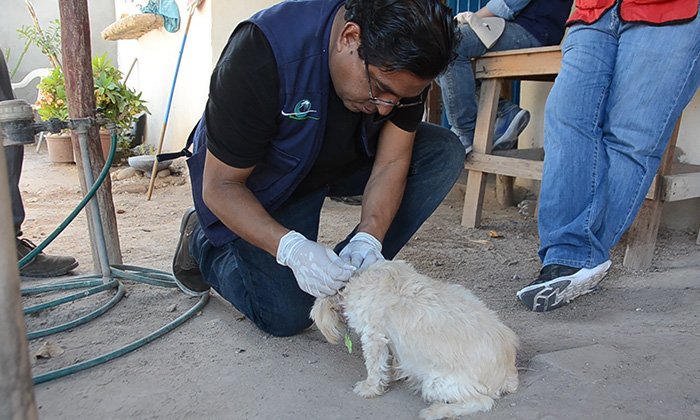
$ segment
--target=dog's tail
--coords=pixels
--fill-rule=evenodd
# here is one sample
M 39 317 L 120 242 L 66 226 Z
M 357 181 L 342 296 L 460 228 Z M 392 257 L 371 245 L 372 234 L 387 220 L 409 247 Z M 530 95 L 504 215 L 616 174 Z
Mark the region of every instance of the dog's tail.
M 423 420 L 438 420 L 448 418 L 456 418 L 482 411 L 487 411 L 491 409 L 495 401 L 489 396 L 478 394 L 467 400 L 453 403 L 434 403 L 420 412 L 420 418 Z
M 316 299 L 310 314 L 311 319 L 315 322 L 319 330 L 328 341 L 333 344 L 337 344 L 343 336 L 340 330 L 343 324 L 340 312 L 340 306 L 336 295 L 328 297 Z

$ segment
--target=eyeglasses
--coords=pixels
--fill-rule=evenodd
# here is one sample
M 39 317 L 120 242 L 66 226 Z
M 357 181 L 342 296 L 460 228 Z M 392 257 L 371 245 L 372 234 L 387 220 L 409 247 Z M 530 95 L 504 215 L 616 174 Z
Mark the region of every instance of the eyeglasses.
M 423 101 L 420 99 L 405 103 L 400 100 L 397 102 L 390 100 L 386 100 L 378 98 L 374 96 L 372 86 L 368 64 L 366 61 L 364 61 L 367 79 L 369 87 L 369 96 L 370 94 L 369 102 L 375 105 L 384 106 L 390 106 L 396 108 L 402 108 L 414 106 L 423 104 Z

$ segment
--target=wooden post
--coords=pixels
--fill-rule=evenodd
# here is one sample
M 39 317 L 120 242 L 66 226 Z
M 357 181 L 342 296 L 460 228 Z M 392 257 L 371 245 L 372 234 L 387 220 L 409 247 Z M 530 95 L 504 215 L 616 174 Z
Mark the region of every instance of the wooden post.
M 4 147 L 0 147 L 0 419 L 38 419 L 38 413 L 36 408 L 24 319 L 21 303 L 20 284 L 16 248 L 10 203 L 9 183 L 6 166 Z
M 95 116 L 94 80 L 92 71 L 90 33 L 87 0 L 59 0 L 59 7 L 61 22 L 63 63 L 69 114 L 70 118 L 83 118 Z M 96 194 L 110 264 L 121 264 L 122 260 L 115 213 L 111 190 L 111 179 L 107 177 Z M 104 164 L 98 127 L 92 127 L 89 132 L 88 152 L 94 180 L 96 180 Z M 77 135 L 71 134 L 82 191 L 84 195 L 88 190 L 83 169 L 83 161 L 86 157 L 81 155 Z M 101 272 L 96 243 L 97 239 L 91 216 L 91 210 L 88 205 L 88 220 L 94 268 L 96 272 Z

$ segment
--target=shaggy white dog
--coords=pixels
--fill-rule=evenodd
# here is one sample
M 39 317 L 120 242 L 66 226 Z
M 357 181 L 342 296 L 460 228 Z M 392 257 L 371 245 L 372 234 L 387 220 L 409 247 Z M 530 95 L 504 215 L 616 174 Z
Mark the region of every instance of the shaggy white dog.
M 500 322 L 495 313 L 490 310 L 467 289 L 460 285 L 437 281 L 417 273 L 413 267 L 402 261 L 378 262 L 366 270 L 353 276 L 341 294 L 316 300 L 311 312 L 311 317 L 329 342 L 336 343 L 345 335 L 344 320 L 360 336 L 367 372 L 367 379 L 356 384 L 353 392 L 367 398 L 382 395 L 391 380 L 406 379 L 430 406 L 419 413 L 422 419 L 454 418 L 476 412 L 489 410 L 495 404 L 493 399 L 517 389 L 518 379 L 515 361 L 518 338 L 513 331 Z

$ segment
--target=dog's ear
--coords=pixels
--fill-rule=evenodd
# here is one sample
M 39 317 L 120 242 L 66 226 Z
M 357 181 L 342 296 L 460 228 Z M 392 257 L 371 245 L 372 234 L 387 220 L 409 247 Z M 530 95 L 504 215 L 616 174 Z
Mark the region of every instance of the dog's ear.
M 328 341 L 333 344 L 337 344 L 342 337 L 340 329 L 343 324 L 340 315 L 340 306 L 337 301 L 337 295 L 316 299 L 310 314 L 311 318 L 316 324 L 319 330 Z

